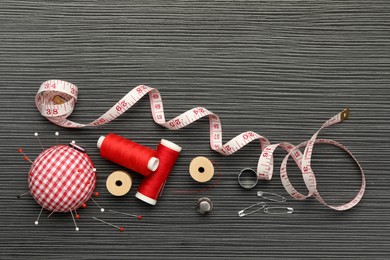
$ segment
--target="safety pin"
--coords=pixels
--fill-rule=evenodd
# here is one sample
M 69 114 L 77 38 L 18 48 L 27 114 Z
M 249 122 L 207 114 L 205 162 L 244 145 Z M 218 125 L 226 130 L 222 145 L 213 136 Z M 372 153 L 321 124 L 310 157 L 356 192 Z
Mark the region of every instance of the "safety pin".
M 267 214 L 275 215 L 292 214 L 294 211 L 294 209 L 290 207 L 266 207 L 268 208 L 264 208 L 264 212 Z M 275 212 L 272 212 L 273 211 Z
M 261 210 L 261 209 L 265 208 L 266 204 L 265 202 L 259 202 L 257 203 L 256 203 L 238 212 L 239 217 L 243 217 L 254 213 Z M 252 208 L 258 206 L 260 207 L 256 209 L 247 213 L 245 212 Z
M 257 193 L 258 198 L 259 197 L 261 197 L 267 200 L 277 202 L 286 202 L 286 198 L 280 195 L 274 193 L 259 191 Z

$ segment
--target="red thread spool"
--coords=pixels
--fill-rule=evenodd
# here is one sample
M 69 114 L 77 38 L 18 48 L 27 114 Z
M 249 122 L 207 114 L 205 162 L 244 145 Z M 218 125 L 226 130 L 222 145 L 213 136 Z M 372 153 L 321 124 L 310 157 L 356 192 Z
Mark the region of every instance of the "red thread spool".
M 156 156 L 156 151 L 150 148 L 144 146 L 115 134 L 111 133 L 106 136 L 107 137 L 101 136 L 97 143 L 97 147 L 100 148 L 100 155 L 104 158 L 141 174 L 145 176 L 149 175 L 157 169 L 159 165 L 159 160 Z
M 161 194 L 170 173 L 179 156 L 180 152 L 182 148 L 174 143 L 164 139 L 163 138 L 157 148 L 157 156 L 160 161 L 159 167 L 153 174 L 149 176 L 144 178 L 139 187 L 138 191 L 135 196 L 139 199 L 147 203 L 152 205 L 156 205 L 157 201 Z

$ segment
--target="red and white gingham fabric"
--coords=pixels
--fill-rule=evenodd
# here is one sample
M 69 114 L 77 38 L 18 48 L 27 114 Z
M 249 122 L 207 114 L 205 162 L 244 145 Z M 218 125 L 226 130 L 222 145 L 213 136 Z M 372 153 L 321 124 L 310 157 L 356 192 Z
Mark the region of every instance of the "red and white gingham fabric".
M 88 155 L 77 150 L 69 146 L 62 145 L 58 145 L 47 149 L 40 154 L 35 160 L 31 167 L 29 175 L 29 187 L 32 195 L 39 205 L 50 211 L 57 212 L 66 212 L 77 209 L 90 198 L 95 187 L 96 183 L 96 175 L 94 170 L 94 166 Z

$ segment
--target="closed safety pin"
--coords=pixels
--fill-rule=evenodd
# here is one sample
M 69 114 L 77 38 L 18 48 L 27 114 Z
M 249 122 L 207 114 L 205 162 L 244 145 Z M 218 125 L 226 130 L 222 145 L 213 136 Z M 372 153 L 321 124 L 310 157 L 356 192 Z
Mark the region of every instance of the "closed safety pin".
M 265 202 L 260 202 L 256 203 L 238 212 L 239 217 L 243 217 L 247 215 L 249 215 L 261 210 L 261 209 L 265 208 L 266 204 Z M 255 207 L 258 206 L 258 208 L 253 210 L 253 211 L 246 212 L 248 211 L 248 210 L 254 207 Z
M 268 207 L 263 209 L 266 214 L 277 215 L 288 214 L 292 214 L 294 211 L 294 209 L 290 207 Z
M 259 191 L 257 193 L 258 198 L 259 197 L 261 197 L 267 200 L 277 202 L 286 202 L 286 198 L 280 195 L 274 193 Z

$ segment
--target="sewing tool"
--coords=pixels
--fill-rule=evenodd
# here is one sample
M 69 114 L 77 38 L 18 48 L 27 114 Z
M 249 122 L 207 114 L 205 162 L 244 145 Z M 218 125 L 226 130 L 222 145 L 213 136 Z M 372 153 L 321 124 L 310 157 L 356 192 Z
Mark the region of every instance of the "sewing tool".
M 294 211 L 294 209 L 290 207 L 267 207 L 265 208 L 264 209 L 264 213 L 272 215 L 277 215 L 292 214 Z
M 222 175 L 221 170 L 219 165 L 220 164 L 215 161 L 211 161 L 214 166 L 216 166 L 213 168 L 217 168 L 217 172 L 218 172 L 217 176 L 211 184 L 205 187 L 203 187 L 199 189 L 173 189 L 172 191 L 173 193 L 188 194 L 195 194 L 204 192 L 209 190 L 216 186 L 217 184 L 220 180 Z
M 239 211 L 238 212 L 239 217 L 243 217 L 257 212 L 265 208 L 266 204 L 265 202 L 260 202 L 256 203 Z M 254 210 L 250 211 L 249 210 L 253 208 L 255 208 Z
M 196 209 L 198 212 L 199 213 L 203 215 L 209 214 L 212 210 L 213 209 L 213 205 L 212 201 L 209 198 L 205 197 L 201 197 L 203 198 L 199 198 L 196 204 Z
M 109 175 L 106 181 L 106 187 L 110 194 L 114 195 L 115 196 L 123 196 L 127 194 L 130 190 L 132 185 L 132 180 L 131 175 L 124 171 L 115 171 Z
M 139 199 L 151 205 L 156 205 L 157 201 L 161 194 L 171 171 L 176 162 L 176 161 L 180 154 L 182 148 L 174 143 L 162 138 L 160 143 L 157 147 L 156 155 L 160 162 L 159 166 L 155 172 L 149 176 L 145 177 L 141 183 L 135 196 Z
M 56 145 L 60 144 L 58 142 L 59 132 L 55 132 L 56 140 Z
M 266 214 L 275 215 L 292 214 L 295 210 L 291 207 L 277 206 L 269 206 L 271 207 L 266 206 L 270 203 L 272 204 L 279 203 L 284 203 L 286 202 L 286 198 L 278 194 L 269 192 L 259 191 L 258 190 L 257 195 L 258 197 L 266 200 L 271 202 L 264 202 L 262 201 L 254 204 L 239 211 L 238 212 L 239 217 L 243 217 L 252 214 L 261 210 Z M 254 208 L 254 210 L 250 209 Z
M 39 137 L 39 133 L 35 132 L 34 135 L 37 139 L 43 151 L 44 150 L 45 150 Z
M 172 130 L 177 130 L 182 128 L 205 116 L 209 117 L 210 129 L 210 145 L 212 149 L 224 155 L 228 156 L 236 152 L 249 143 L 255 140 L 259 140 L 261 145 L 262 152 L 259 158 L 257 170 L 258 178 L 264 180 L 271 180 L 273 172 L 273 153 L 278 146 L 288 153 L 282 163 L 280 170 L 282 183 L 288 193 L 294 198 L 298 200 L 302 200 L 312 196 L 329 208 L 340 211 L 347 210 L 357 205 L 362 198 L 365 190 L 366 183 L 364 173 L 362 168 L 357 160 L 348 149 L 339 143 L 329 139 L 316 139 L 321 130 L 348 119 L 349 115 L 349 110 L 345 109 L 325 122 L 321 127 L 308 141 L 304 142 L 297 146 L 284 142 L 271 145 L 268 139 L 252 131 L 243 132 L 224 144 L 222 142 L 222 125 L 218 116 L 205 108 L 201 107 L 197 107 L 189 110 L 181 114 L 170 120 L 166 121 L 164 113 L 161 95 L 157 89 L 152 88 L 142 85 L 138 86 L 133 89 L 104 114 L 89 124 L 80 124 L 66 119 L 72 112 L 77 101 L 78 88 L 75 85 L 65 81 L 57 80 L 49 80 L 42 83 L 35 98 L 36 105 L 41 114 L 53 123 L 64 127 L 77 128 L 81 127 L 103 125 L 113 120 L 122 114 L 140 100 L 144 95 L 148 94 L 149 96 L 153 119 L 158 124 Z M 318 192 L 314 173 L 311 168 L 311 157 L 314 144 L 326 144 L 333 145 L 347 152 L 353 159 L 359 167 L 361 175 L 361 186 L 359 191 L 355 197 L 348 203 L 338 206 L 328 205 L 323 199 Z M 291 156 L 299 168 L 303 176 L 305 184 L 308 190 L 308 194 L 304 195 L 295 190 L 288 178 L 286 169 L 288 158 Z M 67 101 L 61 105 L 53 103 L 52 98 L 59 95 Z M 305 150 L 303 154 L 299 149 L 306 146 Z
M 263 198 L 270 201 L 277 202 L 282 202 L 280 203 L 286 202 L 286 198 L 278 194 L 272 193 L 270 192 L 258 191 L 257 194 L 258 197 Z
M 28 182 L 30 191 L 18 196 L 18 199 L 29 193 L 41 207 L 39 214 L 35 222 L 35 226 L 39 224 L 39 220 L 44 209 L 52 212 L 49 216 L 56 212 L 70 212 L 77 232 L 79 229 L 73 215 L 73 210 L 76 214 L 77 209 L 84 206 L 89 199 L 93 200 L 92 196 L 96 183 L 96 170 L 91 160 L 82 148 L 76 145 L 73 140 L 70 145 L 58 145 L 45 149 L 40 141 L 38 133 L 34 133 L 43 149 L 43 152 L 33 161 L 30 160 L 21 148 L 17 151 L 25 156 L 23 157 L 32 164 L 28 176 Z M 105 210 L 96 203 L 103 212 Z
M 115 228 L 119 230 L 121 232 L 123 232 L 125 229 L 122 227 L 120 227 L 110 223 L 98 218 L 94 217 L 91 218 L 100 222 Z
M 98 201 L 94 200 L 92 196 L 90 198 L 94 203 L 100 210 L 102 212 L 106 211 L 105 210 L 105 209 L 100 206 L 97 202 Z M 96 191 L 95 194 L 98 194 Z M 96 197 L 99 195 L 95 195 Z
M 23 154 L 24 158 L 23 156 L 24 160 L 28 161 L 32 164 L 33 164 L 33 160 L 32 162 L 29 158 L 24 152 L 22 148 L 19 148 L 18 151 L 19 153 Z
M 202 183 L 209 181 L 214 175 L 214 167 L 211 161 L 207 158 L 202 156 L 198 156 L 192 160 L 189 167 L 189 171 L 192 178 L 196 181 Z
M 252 169 L 250 168 L 246 168 L 241 170 L 238 176 L 238 182 L 240 186 L 246 189 L 250 189 L 256 186 L 256 185 L 258 181 L 257 173 Z
M 142 215 L 137 215 L 126 213 L 121 212 L 112 210 L 109 210 L 109 212 L 123 215 L 128 216 L 139 219 L 140 220 L 143 218 Z
M 265 202 L 259 202 L 245 208 L 242 210 L 238 211 L 238 216 L 241 217 L 247 216 L 257 212 L 261 210 L 263 210 L 264 213 L 272 215 L 277 215 L 292 214 L 295 210 L 291 207 L 277 207 L 271 206 L 273 207 L 267 207 L 267 203 Z M 255 208 L 252 210 L 250 209 Z
M 25 196 L 30 195 L 31 195 L 31 191 L 30 191 L 17 195 L 18 200 L 19 199 Z
M 145 176 L 149 175 L 157 169 L 159 164 L 159 160 L 156 156 L 156 152 L 149 148 L 115 134 L 110 133 L 106 137 L 102 136 L 98 139 L 97 146 L 100 150 L 100 155 L 104 158 L 109 160 L 122 166 L 132 170 Z

